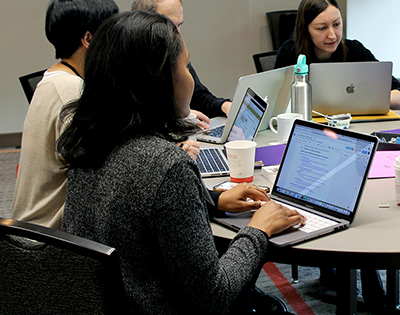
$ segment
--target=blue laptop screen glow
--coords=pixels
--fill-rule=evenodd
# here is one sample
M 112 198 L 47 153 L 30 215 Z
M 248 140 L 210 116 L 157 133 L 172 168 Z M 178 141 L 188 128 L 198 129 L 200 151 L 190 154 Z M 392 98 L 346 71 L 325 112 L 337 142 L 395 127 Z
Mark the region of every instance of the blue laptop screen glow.
M 366 175 L 368 164 L 374 149 L 374 142 L 355 138 L 333 132 L 328 129 L 317 129 L 295 124 L 292 137 L 287 149 L 286 156 L 281 166 L 281 172 L 276 184 L 276 191 L 280 193 L 315 205 L 348 216 L 354 211 L 359 193 Z
M 260 124 L 266 109 L 266 103 L 258 97 L 256 95 L 252 90 L 248 89 L 240 107 L 231 130 L 228 136 L 227 141 L 241 140 L 253 140 L 256 132 Z

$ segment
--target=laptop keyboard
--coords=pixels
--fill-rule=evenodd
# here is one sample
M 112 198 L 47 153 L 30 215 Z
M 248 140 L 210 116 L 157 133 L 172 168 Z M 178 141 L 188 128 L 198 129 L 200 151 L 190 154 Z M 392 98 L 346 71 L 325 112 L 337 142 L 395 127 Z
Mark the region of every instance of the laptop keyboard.
M 331 219 L 325 218 L 307 211 L 304 211 L 300 209 L 294 207 L 287 204 L 282 204 L 285 206 L 290 209 L 294 209 L 307 218 L 306 223 L 304 226 L 297 228 L 301 231 L 308 233 L 325 228 L 336 225 L 338 222 L 335 221 Z
M 211 129 L 207 131 L 205 131 L 205 135 L 206 133 L 207 135 L 219 138 L 221 138 L 223 133 L 224 129 L 225 126 L 218 126 L 220 127 L 216 127 Z
M 228 165 L 227 164 L 224 160 L 222 156 L 222 154 L 220 150 L 216 148 L 201 148 L 200 153 L 197 157 L 196 161 L 199 167 L 201 173 L 224 172 L 228 171 L 229 169 Z

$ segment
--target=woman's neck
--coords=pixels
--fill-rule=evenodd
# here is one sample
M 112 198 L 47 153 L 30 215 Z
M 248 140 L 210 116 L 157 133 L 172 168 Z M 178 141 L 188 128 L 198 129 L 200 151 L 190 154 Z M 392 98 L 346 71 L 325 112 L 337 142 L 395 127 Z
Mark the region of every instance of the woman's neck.
M 79 63 L 75 62 L 74 60 L 68 59 L 63 58 L 60 63 L 61 64 L 66 67 L 70 70 L 76 75 L 80 77 L 82 77 L 83 70 L 83 66 Z
M 67 72 L 74 75 L 78 75 L 83 78 L 84 70 L 84 62 L 85 54 L 86 50 L 85 50 L 78 48 L 78 50 L 71 56 L 67 58 L 61 58 L 62 63 L 63 62 L 68 64 L 67 65 L 63 64 L 60 62 L 55 64 L 48 70 L 49 72 L 56 71 L 62 71 Z
M 80 77 L 83 77 L 83 60 L 79 59 L 81 58 L 75 58 L 71 57 L 69 58 L 62 58 L 61 61 L 65 64 L 62 66 L 68 67 L 73 73 L 77 75 L 79 74 Z
M 318 60 L 324 62 L 322 61 L 327 61 L 331 58 L 332 54 L 332 53 L 316 51 L 314 51 L 315 56 Z

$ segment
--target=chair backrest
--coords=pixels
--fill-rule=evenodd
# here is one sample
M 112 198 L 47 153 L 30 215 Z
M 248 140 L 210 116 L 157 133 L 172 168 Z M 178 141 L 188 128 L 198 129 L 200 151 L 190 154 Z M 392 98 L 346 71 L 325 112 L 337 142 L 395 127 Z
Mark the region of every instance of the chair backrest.
M 43 75 L 46 70 L 42 70 L 23 76 L 19 77 L 19 80 L 21 84 L 25 94 L 28 100 L 28 103 L 30 103 L 37 85 L 40 81 L 42 79 Z
M 0 218 L 0 314 L 129 314 L 117 254 L 114 248 L 110 247 L 60 231 L 25 222 L 8 219 Z
M 297 10 L 284 10 L 280 11 L 276 11 L 268 12 L 266 14 L 270 32 L 273 46 L 273 50 L 278 50 L 281 45 L 292 36 L 295 26 L 296 19 L 297 15 Z
M 274 69 L 275 62 L 277 53 L 279 51 L 275 51 L 267 52 L 255 54 L 253 55 L 253 59 L 255 66 L 256 70 L 258 73 Z

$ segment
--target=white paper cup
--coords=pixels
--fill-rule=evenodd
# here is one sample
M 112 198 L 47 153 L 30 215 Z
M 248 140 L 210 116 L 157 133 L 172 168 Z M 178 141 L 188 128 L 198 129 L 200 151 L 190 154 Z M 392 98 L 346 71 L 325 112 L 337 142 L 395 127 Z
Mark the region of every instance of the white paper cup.
M 197 115 L 193 113 L 190 113 L 189 116 L 185 117 L 184 119 L 194 124 L 195 126 L 197 123 Z M 191 140 L 197 141 L 197 137 L 196 134 L 192 134 L 194 135 L 189 136 L 188 139 Z
M 254 175 L 255 149 L 257 143 L 253 141 L 243 140 L 233 141 L 225 143 L 227 154 L 230 176 L 232 182 L 252 182 Z
M 395 169 L 395 186 L 396 200 L 399 206 L 400 204 L 400 156 L 397 156 L 393 164 L 393 168 Z
M 287 142 L 289 136 L 291 131 L 294 120 L 299 119 L 303 119 L 303 115 L 298 113 L 284 113 L 271 118 L 269 122 L 269 126 L 272 132 L 278 134 L 278 142 L 283 143 Z M 277 121 L 277 129 L 274 128 L 274 121 Z

